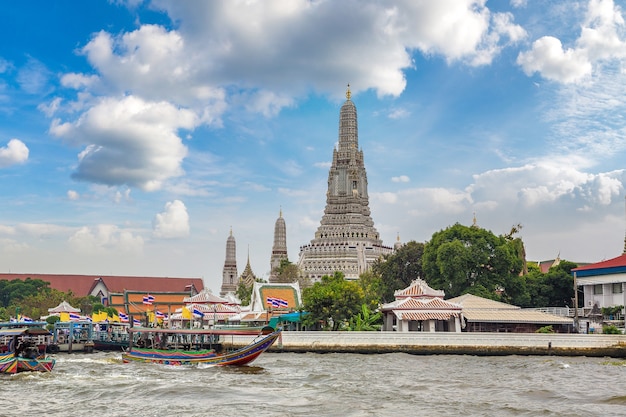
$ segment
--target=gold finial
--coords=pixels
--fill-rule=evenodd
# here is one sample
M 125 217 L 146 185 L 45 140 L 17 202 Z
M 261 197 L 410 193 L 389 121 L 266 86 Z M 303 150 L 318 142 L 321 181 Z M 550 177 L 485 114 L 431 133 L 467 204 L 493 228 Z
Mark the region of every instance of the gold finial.
M 397 242 L 401 242 L 400 241 L 399 231 L 397 234 Z
M 350 100 L 351 97 L 350 84 L 348 83 L 346 92 L 346 96 L 347 100 Z

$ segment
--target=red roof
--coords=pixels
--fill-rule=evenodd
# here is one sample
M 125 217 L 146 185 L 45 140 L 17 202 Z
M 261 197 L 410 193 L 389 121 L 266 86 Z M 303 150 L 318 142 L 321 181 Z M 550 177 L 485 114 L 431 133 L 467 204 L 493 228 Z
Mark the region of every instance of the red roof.
M 592 264 L 585 265 L 571 270 L 574 271 L 590 270 L 607 268 L 624 267 L 626 266 L 626 254 L 623 254 L 618 257 Z
M 82 275 L 44 274 L 26 274 L 0 273 L 0 280 L 12 280 L 17 279 L 24 280 L 28 278 L 41 280 L 50 283 L 51 288 L 64 292 L 71 290 L 74 295 L 80 297 L 88 295 L 97 281 L 102 280 L 110 292 L 115 293 L 122 293 L 126 290 L 133 291 L 158 292 L 182 292 L 189 291 L 188 285 L 194 285 L 195 291 L 199 292 L 204 289 L 204 283 L 202 278 L 182 278 L 160 277 L 116 276 Z

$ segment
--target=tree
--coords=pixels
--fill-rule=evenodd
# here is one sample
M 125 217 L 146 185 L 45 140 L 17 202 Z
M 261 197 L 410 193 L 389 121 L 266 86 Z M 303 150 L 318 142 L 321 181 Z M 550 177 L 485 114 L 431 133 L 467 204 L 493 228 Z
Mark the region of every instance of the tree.
M 423 276 L 422 259 L 424 252 L 425 244 L 414 241 L 410 241 L 391 254 L 386 256 L 381 260 L 377 260 L 372 267 L 372 273 L 381 277 L 382 285 L 381 302 L 390 302 L 394 300 L 394 291 L 408 287 L 412 281 Z
M 309 313 L 304 320 L 304 325 L 314 326 L 319 323 L 323 323 L 324 328 L 332 330 L 338 330 L 348 322 L 348 320 L 359 312 L 363 303 L 364 297 L 363 291 L 357 282 L 345 280 L 343 272 L 336 272 L 331 276 L 326 275 L 321 278 L 321 282 L 317 282 L 303 291 L 303 309 Z
M 305 288 L 310 287 L 311 283 L 309 279 L 303 275 L 297 265 L 292 263 L 287 259 L 282 259 L 279 266 L 275 269 L 276 275 L 275 282 L 284 283 L 289 283 L 298 282 L 301 288 Z
M 379 311 L 373 312 L 368 308 L 366 304 L 361 305 L 361 312 L 350 319 L 348 327 L 348 330 L 353 331 L 378 331 L 382 325 L 382 313 Z
M 448 297 L 454 297 L 467 293 L 498 300 L 514 299 L 519 288 L 515 285 L 523 266 L 523 261 L 519 258 L 518 247 L 503 236 L 496 236 L 492 232 L 474 226 L 470 227 L 464 226 L 457 223 L 447 229 L 434 233 L 430 241 L 425 244 L 422 264 L 426 282 L 433 288 L 443 289 Z
M 369 270 L 360 275 L 358 282 L 359 285 L 363 291 L 364 297 L 364 302 L 370 309 L 375 310 L 381 302 L 383 298 L 385 287 L 383 282 L 381 276 L 375 273 L 371 270 Z

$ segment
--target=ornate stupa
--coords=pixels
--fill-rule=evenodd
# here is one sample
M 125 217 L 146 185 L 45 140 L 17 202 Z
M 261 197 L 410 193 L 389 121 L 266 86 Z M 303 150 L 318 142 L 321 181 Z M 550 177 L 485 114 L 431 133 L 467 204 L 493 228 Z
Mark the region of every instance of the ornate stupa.
M 282 214 L 282 208 L 280 211 L 279 218 L 276 220 L 274 232 L 274 240 L 270 262 L 270 275 L 269 282 L 275 282 L 277 277 L 276 270 L 280 265 L 282 260 L 287 260 L 288 258 L 286 235 L 286 224 Z
M 237 289 L 238 281 L 236 254 L 236 242 L 231 228 L 229 237 L 227 238 L 225 263 L 223 269 L 223 278 L 220 293 L 222 297 L 229 293 L 235 293 Z
M 331 275 L 336 271 L 342 271 L 347 279 L 358 279 L 360 274 L 364 272 L 381 256 L 393 252 L 392 248 L 383 245 L 370 214 L 367 186 L 367 178 L 362 151 L 358 146 L 357 110 L 351 99 L 351 92 L 348 84 L 346 99 L 340 111 L 338 147 L 333 150 L 333 158 L 328 178 L 328 190 L 326 196 L 326 207 L 314 239 L 307 245 L 301 246 L 298 265 L 304 275 L 314 281 L 318 280 L 324 275 Z

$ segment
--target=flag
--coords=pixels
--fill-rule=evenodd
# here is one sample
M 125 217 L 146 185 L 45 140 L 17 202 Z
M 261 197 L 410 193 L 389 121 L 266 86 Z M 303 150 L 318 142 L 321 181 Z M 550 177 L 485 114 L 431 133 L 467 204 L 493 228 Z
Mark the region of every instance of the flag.
M 122 312 L 118 312 L 118 316 L 119 316 L 121 322 L 128 322 L 129 319 L 127 314 L 126 316 L 126 314 Z
M 153 295 L 148 294 L 144 296 L 143 297 L 143 304 L 150 305 L 152 305 L 155 299 Z
M 163 319 L 167 316 L 164 313 L 157 310 L 155 313 L 156 318 L 159 319 Z
M 22 315 L 21 315 L 19 319 L 20 322 L 31 322 L 33 321 L 30 317 Z
M 277 298 L 279 299 L 276 299 L 279 305 L 279 307 L 288 307 L 288 301 L 283 299 Z
M 142 324 L 140 320 L 136 319 L 133 319 L 133 325 L 137 326 L 141 326 L 141 324 Z
M 200 316 L 202 318 L 204 315 L 204 313 L 196 308 L 194 306 L 193 310 L 193 314 L 196 315 Z
M 70 312 L 69 315 L 70 322 L 71 321 L 76 321 L 81 319 L 81 316 L 79 314 Z

